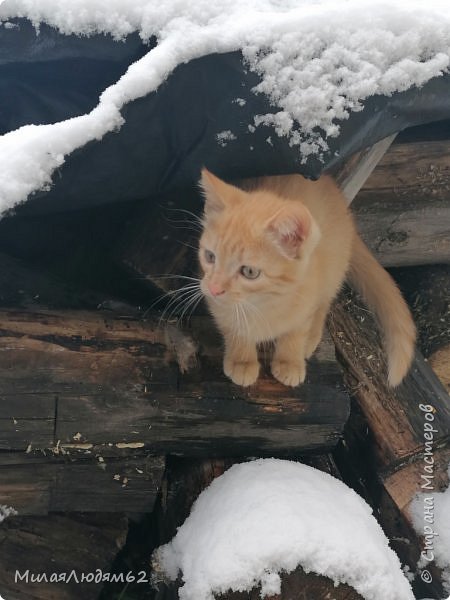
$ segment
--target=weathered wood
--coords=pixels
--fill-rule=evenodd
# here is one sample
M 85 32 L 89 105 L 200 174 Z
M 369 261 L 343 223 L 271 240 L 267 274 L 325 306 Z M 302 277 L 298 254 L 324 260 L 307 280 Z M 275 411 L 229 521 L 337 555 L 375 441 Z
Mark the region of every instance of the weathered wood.
M 231 466 L 231 461 L 222 459 L 193 461 L 175 459 L 169 462 L 166 474 L 166 483 L 163 487 L 163 493 L 158 511 L 159 535 L 159 545 L 170 541 L 189 514 L 193 503 L 201 492 L 216 478 Z M 333 600 L 359 600 L 363 598 L 349 586 L 344 584 L 335 587 L 331 580 L 313 573 L 306 573 L 300 567 L 290 573 L 282 573 L 282 595 L 272 597 L 267 600 L 287 600 L 300 599 L 329 600 L 332 596 Z M 164 577 L 160 572 L 157 561 L 153 560 L 154 578 L 160 582 L 155 600 L 177 600 L 180 582 L 164 583 Z M 331 456 L 327 455 L 318 455 L 310 458 L 306 461 L 312 466 L 338 477 L 338 472 Z M 218 596 L 222 600 L 257 600 L 260 596 L 260 588 L 255 588 L 249 592 L 242 593 L 232 592 Z
M 396 144 L 392 145 L 351 205 L 361 235 L 380 262 L 386 266 L 403 266 L 450 262 L 450 140 L 410 144 Z
M 447 389 L 450 393 L 450 345 L 447 345 L 438 350 L 429 357 L 429 364 L 441 381 L 442 383 Z
M 418 573 L 418 566 L 422 545 L 418 535 L 385 488 L 377 472 L 373 451 L 373 435 L 358 405 L 354 405 L 345 429 L 344 440 L 338 446 L 333 454 L 346 483 L 354 489 L 371 505 L 374 514 L 388 536 L 390 545 L 399 557 L 402 564 L 409 569 L 410 574 L 417 574 L 411 584 L 416 598 L 442 598 L 442 587 L 439 583 L 440 573 L 435 567 L 431 566 L 430 570 L 435 582 L 431 587 L 429 583 L 424 583 Z
M 336 586 L 332 580 L 326 577 L 318 575 L 312 572 L 306 573 L 302 568 L 298 568 L 289 573 L 283 573 L 282 577 L 281 594 L 268 597 L 265 600 L 328 600 L 331 598 L 334 600 L 363 600 L 363 597 L 347 584 L 340 584 Z M 260 588 L 255 588 L 248 592 L 230 592 L 226 594 L 217 596 L 217 600 L 261 600 Z
M 139 513 L 151 511 L 160 488 L 166 462 L 163 457 L 148 456 L 131 451 L 127 452 L 105 446 L 90 449 L 89 444 L 82 448 L 72 448 L 57 446 L 46 451 L 22 452 L 0 452 L 0 503 L 12 507 L 21 515 L 43 515 L 56 511 L 117 512 Z
M 450 434 L 450 399 L 437 378 L 417 351 L 413 367 L 401 385 L 396 388 L 387 387 L 386 369 L 376 325 L 371 315 L 351 293 L 344 295 L 334 304 L 329 321 L 331 334 L 336 345 L 339 360 L 344 364 L 346 382 L 352 392 L 358 399 L 375 437 L 375 448 L 380 467 L 391 471 L 406 461 L 411 459 L 422 451 L 424 442 L 423 434 L 424 416 L 419 406 L 432 404 L 435 408 L 434 421 L 439 433 L 435 443 L 445 441 Z
M 127 521 L 122 514 L 86 515 L 79 514 L 63 515 L 53 514 L 44 518 L 40 517 L 9 518 L 0 526 L 0 595 L 9 600 L 96 600 L 103 584 L 82 580 L 83 574 L 88 575 L 108 574 L 115 556 L 124 543 L 127 533 Z M 50 582 L 51 574 L 56 574 L 68 581 Z M 24 578 L 15 581 L 17 571 Z M 42 581 L 35 580 L 40 574 Z M 46 574 L 48 582 L 44 582 Z
M 288 389 L 267 376 L 250 389 L 243 389 L 232 384 L 222 373 L 220 339 L 209 319 L 193 322 L 189 333 L 184 333 L 172 325 L 161 329 L 155 321 L 116 318 L 107 312 L 7 310 L 0 312 L 0 335 L 5 351 L 0 353 L 0 445 L 5 450 L 21 450 L 79 443 L 96 445 L 126 443 L 141 447 L 154 454 L 175 453 L 198 455 L 282 454 L 333 446 L 339 438 L 349 410 L 347 395 L 335 390 L 340 378 L 331 346 L 310 361 L 308 384 L 295 389 Z
M 185 285 L 186 281 L 176 276 L 196 276 L 198 272 L 198 264 L 196 251 L 200 229 L 199 219 L 202 211 L 203 203 L 199 189 L 193 188 L 167 196 L 154 198 L 151 203 L 143 203 L 136 211 L 125 228 L 116 252 L 117 258 L 133 275 L 150 284 L 165 291 L 177 289 Z
M 435 490 L 441 489 L 448 484 L 447 471 L 450 455 L 450 398 L 436 376 L 418 352 L 410 373 L 401 385 L 393 390 L 386 385 L 386 369 L 376 326 L 369 312 L 350 294 L 345 294 L 335 303 L 329 320 L 330 330 L 336 345 L 338 356 L 344 367 L 346 383 L 360 406 L 369 427 L 371 438 L 371 457 L 384 491 L 391 500 L 401 519 L 410 527 L 409 506 L 416 493 L 422 491 L 424 468 L 424 456 L 430 450 L 425 447 L 426 416 L 424 412 L 431 412 L 435 431 L 432 435 L 432 443 L 434 464 L 432 484 Z M 410 528 L 412 542 L 416 552 L 419 547 L 418 538 Z M 442 589 L 438 576 L 430 589 L 438 592 Z M 433 406 L 431 411 L 423 408 Z
M 396 278 L 410 306 L 418 332 L 418 345 L 431 366 L 449 392 L 450 389 L 450 265 L 433 265 L 431 266 L 400 269 L 395 271 Z
M 424 356 L 429 357 L 440 348 L 450 344 L 450 265 L 433 265 L 431 266 L 400 269 L 395 271 L 396 278 L 410 306 L 418 332 L 418 345 L 422 350 Z

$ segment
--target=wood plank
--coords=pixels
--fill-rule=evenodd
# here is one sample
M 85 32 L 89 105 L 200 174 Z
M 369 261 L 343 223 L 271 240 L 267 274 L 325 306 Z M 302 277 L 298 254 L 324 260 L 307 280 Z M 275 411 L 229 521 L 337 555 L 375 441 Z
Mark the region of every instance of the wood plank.
M 419 405 L 432 405 L 436 408 L 435 423 L 439 433 L 436 442 L 445 440 L 450 433 L 450 399 L 438 379 L 418 351 L 411 371 L 401 385 L 396 388 L 388 388 L 387 383 L 385 362 L 376 325 L 371 314 L 363 306 L 359 298 L 349 292 L 341 297 L 334 305 L 329 321 L 331 334 L 335 342 L 339 359 L 344 366 L 346 382 L 352 393 L 356 395 L 375 437 L 375 450 L 381 469 L 391 469 L 407 460 L 423 450 L 423 431 L 424 417 Z
M 361 235 L 380 262 L 386 266 L 401 266 L 443 263 L 450 263 L 450 140 L 410 144 L 396 144 L 392 145 L 353 202 L 352 209 Z
M 54 432 L 52 446 L 77 441 L 94 445 L 123 443 L 140 445 L 152 454 L 177 453 L 192 455 L 284 454 L 333 446 L 338 440 L 349 411 L 347 395 L 335 389 L 341 379 L 330 346 L 311 361 L 308 377 L 309 385 L 290 390 L 266 375 L 253 388 L 243 389 L 233 384 L 222 374 L 220 337 L 209 318 L 196 320 L 186 333 L 169 324 L 166 329 L 158 327 L 158 321 L 117 318 L 108 312 L 29 310 L 0 310 L 0 335 L 9 349 L 8 353 L 0 353 L 0 395 L 7 400 L 1 407 L 3 449 L 16 450 L 44 447 L 40 438 L 26 436 L 30 430 L 28 401 L 37 392 L 56 400 Z M 24 430 L 18 439 L 16 430 L 22 429 L 22 418 L 25 422 Z
M 351 586 L 341 583 L 336 586 L 332 580 L 326 577 L 318 575 L 312 572 L 306 573 L 302 568 L 298 568 L 293 571 L 282 575 L 281 594 L 266 597 L 266 600 L 297 600 L 301 599 L 328 600 L 364 600 L 362 596 L 355 591 Z M 252 589 L 250 592 L 231 592 L 217 596 L 217 600 L 261 600 L 260 587 Z
M 441 348 L 435 352 L 429 358 L 429 363 L 431 367 L 439 378 L 448 391 L 450 392 L 450 344 Z
M 0 528 L 0 594 L 9 600 L 61 600 L 96 600 L 102 587 L 102 583 L 90 583 L 81 580 L 83 574 L 96 574 L 97 568 L 106 575 L 110 572 L 112 562 L 116 554 L 125 542 L 128 527 L 126 518 L 122 514 L 90 515 L 74 514 L 68 515 L 54 514 L 44 518 L 40 517 L 16 517 L 7 519 Z M 67 583 L 50 581 L 52 574 L 68 579 Z M 43 580 L 46 574 L 48 582 L 35 580 L 39 575 Z M 18 576 L 15 582 L 17 571 L 23 579 Z
M 165 466 L 165 458 L 145 455 L 132 451 L 119 453 L 107 446 L 94 448 L 69 448 L 59 446 L 43 452 L 0 452 L 0 503 L 12 507 L 21 515 L 44 515 L 54 511 L 119 512 L 138 513 L 151 511 L 159 490 Z

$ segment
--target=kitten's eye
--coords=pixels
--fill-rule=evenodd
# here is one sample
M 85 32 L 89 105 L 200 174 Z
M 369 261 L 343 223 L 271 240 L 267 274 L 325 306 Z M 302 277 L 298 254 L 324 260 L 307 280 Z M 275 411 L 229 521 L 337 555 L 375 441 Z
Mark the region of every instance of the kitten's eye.
M 240 268 L 240 272 L 245 278 L 250 279 L 254 279 L 258 278 L 262 271 L 253 267 L 244 265 Z
M 215 262 L 215 254 L 211 251 L 206 249 L 204 253 L 205 258 L 206 262 L 210 264 L 214 264 Z

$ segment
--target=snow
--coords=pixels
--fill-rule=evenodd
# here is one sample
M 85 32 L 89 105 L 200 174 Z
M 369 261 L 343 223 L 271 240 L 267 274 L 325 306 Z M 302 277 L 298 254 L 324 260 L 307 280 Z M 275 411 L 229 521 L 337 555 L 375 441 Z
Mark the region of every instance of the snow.
M 414 600 L 410 586 L 403 572 L 398 558 L 389 545 L 369 506 L 352 490 L 340 481 L 325 473 L 299 463 L 273 459 L 261 459 L 236 465 L 214 481 L 197 499 L 190 515 L 179 529 L 173 540 L 156 551 L 154 563 L 173 581 L 181 570 L 184 584 L 179 591 L 180 600 L 211 600 L 214 595 L 229 590 L 248 591 L 260 583 L 262 596 L 280 594 L 280 572 L 292 572 L 300 564 L 307 573 L 311 571 L 328 576 L 337 584 L 347 582 L 367 600 Z
M 220 146 L 225 147 L 228 143 L 230 141 L 236 140 L 237 138 L 235 134 L 233 134 L 231 130 L 225 130 L 216 134 L 216 138 Z
M 450 485 L 444 492 L 428 491 L 418 494 L 416 498 L 412 502 L 410 511 L 414 527 L 419 535 L 423 536 L 426 542 L 419 564 L 419 569 L 427 568 L 430 562 L 434 560 L 437 566 L 443 570 L 443 575 L 444 587 L 449 594 L 450 591 Z M 448 471 L 450 479 L 450 465 Z
M 446 0 L 430 0 L 425 4 L 418 0 L 337 0 L 198 0 L 191 2 L 180 0 L 5 0 L 0 3 L 0 20 L 7 24 L 16 17 L 26 17 L 38 28 L 43 21 L 65 34 L 91 35 L 95 33 L 109 34 L 119 41 L 136 30 L 145 42 L 155 35 L 159 43 L 128 69 L 118 81 L 103 92 L 95 109 L 89 114 L 60 123 L 38 126 L 30 124 L 0 137 L 0 213 L 24 200 L 34 191 L 49 188 L 54 172 L 74 150 L 121 127 L 123 120 L 120 111 L 125 104 L 155 91 L 179 64 L 216 52 L 222 53 L 241 49 L 251 69 L 260 74 L 262 80 L 253 92 L 266 94 L 277 109 L 274 114 L 255 116 L 254 126 L 266 125 L 298 147 L 302 160 L 315 153 L 320 156 L 328 147 L 326 138 L 339 135 L 340 124 L 353 111 L 361 110 L 365 99 L 374 94 L 390 94 L 420 85 L 448 71 L 450 60 L 450 3 Z
M 7 518 L 12 516 L 16 516 L 18 513 L 15 509 L 9 506 L 2 504 L 0 504 L 0 524 Z

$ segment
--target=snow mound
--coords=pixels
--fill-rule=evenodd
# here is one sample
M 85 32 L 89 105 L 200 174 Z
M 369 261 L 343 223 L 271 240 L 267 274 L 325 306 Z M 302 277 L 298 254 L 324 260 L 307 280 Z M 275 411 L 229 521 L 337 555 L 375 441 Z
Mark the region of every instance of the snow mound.
M 211 600 L 214 594 L 224 593 L 228 590 L 247 591 L 260 584 L 262 596 L 280 594 L 280 572 L 292 572 L 300 564 L 307 573 L 311 571 L 329 577 L 335 584 L 348 583 L 367 600 L 414 600 L 410 586 L 402 571 L 399 560 L 372 514 L 370 507 L 352 490 L 332 476 L 302 464 L 283 460 L 261 459 L 252 462 L 235 465 L 214 481 L 197 499 L 190 514 L 171 542 L 155 551 L 155 560 L 167 577 L 174 581 L 181 571 L 184 583 L 179 592 L 181 600 Z
M 424 537 L 425 545 L 418 565 L 420 569 L 426 568 L 432 560 L 443 572 L 443 580 L 446 591 L 450 594 L 450 486 L 443 492 L 427 491 L 416 496 L 411 505 L 410 511 L 414 527 L 419 535 Z M 450 479 L 450 465 L 448 471 Z
M 157 90 L 178 65 L 209 54 L 241 50 L 251 69 L 259 73 L 262 81 L 253 92 L 266 94 L 277 109 L 274 114 L 256 115 L 254 125 L 272 125 L 278 135 L 288 137 L 290 145 L 299 147 L 299 163 L 313 153 L 319 156 L 328 149 L 326 137 L 339 135 L 341 121 L 348 118 L 350 112 L 362 110 L 364 100 L 375 94 L 387 95 L 422 85 L 430 79 L 448 72 L 450 61 L 450 3 L 446 0 L 428 0 L 425 7 L 421 0 L 346 0 L 203 0 L 189 2 L 185 0 L 3 0 L 0 4 L 0 21 L 10 28 L 15 25 L 8 20 L 25 16 L 38 28 L 43 21 L 65 34 L 91 35 L 97 33 L 109 34 L 119 41 L 136 30 L 145 42 L 155 35 L 159 44 L 130 67 L 118 81 L 103 92 L 96 107 L 90 114 L 49 126 L 25 126 L 0 138 L 0 213 L 25 199 L 33 192 L 50 186 L 53 172 L 64 163 L 66 156 L 91 141 L 101 139 L 106 133 L 119 129 L 124 122 L 120 112 L 125 104 Z

